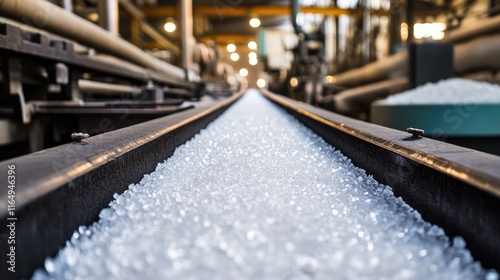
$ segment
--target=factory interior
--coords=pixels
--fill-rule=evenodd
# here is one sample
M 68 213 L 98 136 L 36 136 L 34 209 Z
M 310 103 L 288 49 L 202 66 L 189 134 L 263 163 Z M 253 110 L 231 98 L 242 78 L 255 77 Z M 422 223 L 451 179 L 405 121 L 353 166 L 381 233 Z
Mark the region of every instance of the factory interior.
M 500 263 L 500 55 L 500 0 L 61 0 L 0 0 L 0 173 L 5 177 L 0 194 L 0 243 L 1 279 L 178 279 L 499 279 Z M 236 179 L 224 175 L 244 172 L 253 185 L 289 181 L 277 170 L 260 173 L 260 168 L 277 160 L 297 180 L 302 177 L 303 185 L 322 186 L 323 182 L 303 179 L 322 176 L 324 165 L 304 155 L 303 169 L 290 163 L 309 146 L 293 138 L 297 124 L 318 136 L 321 154 L 330 147 L 347 157 L 347 166 L 363 170 L 348 186 L 376 180 L 359 190 L 389 186 L 391 199 L 372 200 L 400 206 L 395 211 L 408 212 L 403 220 L 417 220 L 437 226 L 441 232 L 424 238 L 405 227 L 404 249 L 415 239 L 445 240 L 442 254 L 433 249 L 409 251 L 401 257 L 409 262 L 390 268 L 391 254 L 374 255 L 372 242 L 360 249 L 367 258 L 350 256 L 351 248 L 307 254 L 307 216 L 288 227 L 291 241 L 283 245 L 288 255 L 273 249 L 281 240 L 266 220 L 287 220 L 289 215 L 265 216 L 259 230 L 246 231 L 247 243 L 235 254 L 227 238 L 199 254 L 193 242 L 206 233 L 183 224 L 178 227 L 192 234 L 159 241 L 180 246 L 163 257 L 172 264 L 164 267 L 151 260 L 137 265 L 137 260 L 110 262 L 113 240 L 103 244 L 102 269 L 85 269 L 86 257 L 97 252 L 86 243 L 103 227 L 118 222 L 110 217 L 126 208 L 119 208 L 121 198 L 134 195 L 134 186 L 150 186 L 155 179 L 184 174 L 178 184 L 189 184 L 197 173 L 226 179 L 220 185 Z M 210 134 L 210 148 L 220 156 L 229 153 L 217 166 L 226 166 L 220 175 L 203 165 L 191 173 L 174 165 L 176 157 L 184 155 L 185 161 L 205 162 L 204 149 L 193 147 L 193 154 L 183 154 Z M 213 217 L 228 217 L 228 212 L 213 213 L 199 205 L 199 215 L 214 215 L 201 223 L 207 232 L 219 224 Z M 270 204 L 283 200 L 300 203 L 300 194 L 290 186 L 281 188 L 295 195 L 261 199 Z M 212 195 L 227 188 L 209 190 L 208 183 L 206 194 L 185 194 L 195 200 L 207 194 L 212 205 L 230 203 Z M 254 155 L 228 147 L 219 148 L 228 139 L 253 151 Z M 357 229 L 355 245 L 367 242 L 366 231 Z M 332 244 L 340 237 L 325 233 L 322 244 Z M 319 232 L 334 230 L 336 226 L 314 224 Z M 242 156 L 229 167 L 224 164 L 234 153 Z M 15 231 L 7 227 L 12 217 L 17 217 Z M 290 258 L 294 268 L 282 270 Z M 153 175 L 164 169 L 174 175 Z M 261 201 L 258 193 L 247 201 Z M 326 185 L 338 179 L 325 177 Z M 252 215 L 233 209 L 235 215 Z M 288 159 L 286 149 L 296 149 Z M 333 266 L 346 261 L 344 269 Z M 354 194 L 342 199 L 355 201 Z M 257 161 L 269 153 L 268 161 Z M 303 212 L 303 204 L 292 209 Z M 183 214 L 174 221 L 189 219 Z M 182 206 L 180 200 L 169 209 Z M 351 176 L 359 171 L 344 171 Z M 244 144 L 255 137 L 256 143 Z M 10 248 L 12 235 L 16 245 Z M 419 255 L 424 263 L 415 262 Z

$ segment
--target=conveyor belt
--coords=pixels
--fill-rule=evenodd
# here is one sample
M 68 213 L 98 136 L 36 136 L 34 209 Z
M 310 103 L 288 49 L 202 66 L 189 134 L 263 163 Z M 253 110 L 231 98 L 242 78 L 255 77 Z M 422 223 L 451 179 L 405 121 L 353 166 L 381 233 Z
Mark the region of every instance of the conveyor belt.
M 29 277 L 37 267 L 41 266 L 46 256 L 55 254 L 79 225 L 92 223 L 98 216 L 99 211 L 111 201 L 113 194 L 123 192 L 130 183 L 138 182 L 144 174 L 153 171 L 157 163 L 169 157 L 177 147 L 191 138 L 242 95 L 238 94 L 227 99 L 190 110 L 93 137 L 80 144 L 73 143 L 64 145 L 0 163 L 0 173 L 6 181 L 8 172 L 8 165 L 16 165 L 15 209 L 17 241 L 16 246 L 17 279 Z M 8 205 L 7 192 L 3 190 L 0 194 L 0 215 L 2 223 L 1 232 L 2 236 L 0 262 L 6 263 L 6 223 Z M 0 279 L 9 279 L 6 270 L 2 269 Z
M 54 255 L 80 224 L 89 224 L 96 219 L 96 215 L 110 200 L 113 193 L 123 191 L 130 183 L 137 182 L 143 175 L 153 170 L 157 163 L 171 155 L 176 146 L 183 143 L 213 119 L 239 96 L 235 96 L 209 110 L 197 109 L 132 127 L 91 138 L 86 145 L 71 144 L 1 163 L 0 174 L 7 174 L 7 164 L 16 164 L 19 178 L 16 186 L 18 193 L 16 214 L 19 218 L 18 232 L 19 236 L 18 260 L 24 267 L 21 275 L 30 275 L 36 267 L 40 267 L 46 255 Z M 463 236 L 474 256 L 487 267 L 500 268 L 500 223 L 495 214 L 500 212 L 499 194 L 500 178 L 497 172 L 500 168 L 500 158 L 424 138 L 412 139 L 406 133 L 358 121 L 265 92 L 267 97 L 281 106 L 350 158 L 354 164 L 366 170 L 380 182 L 388 184 L 427 220 L 443 227 L 448 235 L 459 235 Z M 0 217 L 6 217 L 6 193 L 1 193 L 0 198 Z M 112 189 L 102 188 L 111 185 L 118 186 Z M 60 171 L 54 174 L 54 167 Z M 89 190 L 84 186 L 92 186 Z
M 405 201 L 420 212 L 425 219 L 444 228 L 447 234 L 452 236 L 457 235 L 464 237 L 473 255 L 487 267 L 500 268 L 500 220 L 498 216 L 500 210 L 500 157 L 426 138 L 414 138 L 408 133 L 356 120 L 267 92 L 266 96 L 284 108 L 352 160 L 355 165 L 364 169 L 378 181 L 391 186 L 397 195 L 402 196 Z

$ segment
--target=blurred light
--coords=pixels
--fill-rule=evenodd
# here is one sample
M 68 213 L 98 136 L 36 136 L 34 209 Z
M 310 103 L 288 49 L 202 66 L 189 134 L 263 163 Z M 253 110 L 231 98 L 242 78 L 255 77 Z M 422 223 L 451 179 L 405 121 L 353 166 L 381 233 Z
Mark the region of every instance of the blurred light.
M 176 30 L 176 26 L 175 22 L 173 18 L 168 18 L 167 21 L 164 26 L 165 31 L 169 32 L 170 33 L 174 32 Z
M 290 85 L 295 88 L 296 87 L 298 86 L 299 82 L 299 81 L 296 77 L 292 77 L 290 80 Z
M 408 37 L 408 26 L 407 24 L 403 22 L 400 27 L 401 38 L 403 42 L 407 41 Z
M 250 65 L 254 66 L 258 64 L 258 60 L 256 58 L 254 59 L 250 59 L 249 62 Z
M 255 28 L 259 27 L 261 23 L 259 19 L 257 18 L 252 18 L 249 22 L 251 27 Z
M 336 80 L 335 76 L 328 75 L 328 77 L 327 75 L 324 79 L 324 82 L 327 83 L 332 84 L 336 82 Z
M 427 38 L 431 38 L 434 40 L 442 40 L 444 37 L 444 30 L 446 29 L 446 25 L 443 23 L 416 23 L 414 26 L 414 37 L 417 39 Z
M 233 53 L 230 55 L 230 59 L 233 61 L 238 61 L 239 59 L 239 55 L 237 53 Z
M 257 59 L 257 54 L 254 52 L 250 52 L 249 55 L 248 54 L 250 60 L 255 59 Z
M 256 50 L 257 48 L 257 43 L 254 41 L 250 41 L 248 44 L 248 48 L 251 50 Z
M 227 50 L 230 52 L 235 52 L 236 50 L 236 45 L 232 44 L 228 44 L 227 46 Z
M 95 12 L 91 13 L 87 16 L 88 20 L 92 21 L 93 22 L 97 22 L 99 19 L 99 14 Z
M 264 79 L 260 78 L 259 80 L 258 78 L 257 85 L 259 88 L 264 88 L 266 85 L 266 81 Z
M 247 69 L 245 68 L 241 68 L 239 72 L 242 77 L 247 77 L 249 73 Z

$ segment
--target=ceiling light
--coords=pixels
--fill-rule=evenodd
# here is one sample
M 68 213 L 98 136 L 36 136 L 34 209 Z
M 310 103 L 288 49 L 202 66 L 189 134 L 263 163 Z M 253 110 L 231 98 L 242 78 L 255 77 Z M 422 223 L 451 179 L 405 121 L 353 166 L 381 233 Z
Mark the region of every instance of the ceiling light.
M 257 54 L 254 52 L 250 52 L 248 56 L 250 57 L 248 58 L 252 60 L 253 59 L 257 59 Z
M 264 79 L 260 78 L 259 80 L 258 78 L 257 85 L 259 88 L 264 88 L 266 85 L 266 81 Z
M 336 77 L 334 76 L 329 75 L 325 77 L 324 80 L 325 83 L 332 84 L 336 82 Z
M 238 61 L 239 59 L 239 55 L 237 53 L 233 53 L 230 55 L 230 59 L 233 61 Z
M 249 23 L 250 23 L 250 26 L 254 28 L 255 28 L 259 27 L 261 23 L 259 19 L 257 18 L 252 18 Z
M 239 72 L 242 77 L 247 77 L 249 73 L 247 69 L 245 68 L 241 68 Z
M 174 18 L 168 18 L 167 21 L 164 26 L 165 31 L 169 32 L 170 33 L 174 32 L 176 29 L 176 25 L 173 19 Z
M 249 59 L 249 64 L 253 66 L 257 65 L 258 64 L 258 60 L 256 58 L 254 59 Z
M 227 46 L 227 50 L 230 52 L 235 52 L 236 50 L 236 45 L 232 44 L 228 44 Z
M 248 44 L 248 48 L 251 50 L 256 50 L 257 48 L 257 43 L 254 41 L 250 41 Z
M 92 13 L 87 16 L 88 20 L 92 21 L 93 22 L 97 22 L 99 19 L 99 14 L 95 12 Z

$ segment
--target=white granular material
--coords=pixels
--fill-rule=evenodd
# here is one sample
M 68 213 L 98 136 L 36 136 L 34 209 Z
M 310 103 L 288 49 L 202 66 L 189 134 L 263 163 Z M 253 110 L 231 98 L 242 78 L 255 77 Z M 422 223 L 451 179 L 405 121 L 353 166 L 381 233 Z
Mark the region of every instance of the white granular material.
M 402 93 L 390 96 L 381 102 L 385 104 L 397 105 L 424 104 L 500 104 L 500 86 L 494 84 L 464 79 L 454 78 L 434 83 L 430 83 Z
M 100 214 L 100 220 L 88 227 L 82 226 L 55 258 L 47 258 L 44 268 L 37 271 L 33 279 L 426 279 L 498 279 L 497 272 L 484 270 L 479 263 L 474 261 L 462 238 L 457 237 L 451 242 L 442 229 L 423 220 L 420 214 L 394 195 L 390 187 L 378 183 L 364 171 L 354 166 L 351 161 L 293 118 L 255 92 L 250 91 L 217 120 L 187 143 L 177 149 L 172 157 L 158 165 L 155 172 L 144 176 L 140 183 L 131 185 L 125 193 L 118 195 Z

